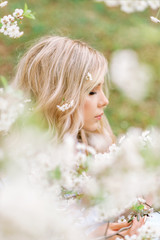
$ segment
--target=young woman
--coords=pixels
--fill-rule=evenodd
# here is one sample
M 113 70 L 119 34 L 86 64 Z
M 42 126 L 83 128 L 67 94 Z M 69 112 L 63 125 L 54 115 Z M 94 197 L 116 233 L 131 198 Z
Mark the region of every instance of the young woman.
M 21 60 L 18 66 L 17 73 L 14 80 L 14 84 L 28 94 L 35 100 L 37 110 L 43 112 L 45 118 L 48 122 L 50 129 L 54 131 L 54 136 L 57 141 L 61 141 L 66 133 L 69 133 L 80 140 L 87 142 L 92 145 L 92 134 L 94 133 L 95 137 L 102 136 L 105 141 L 102 146 L 97 146 L 97 150 L 102 151 L 106 151 L 110 145 L 114 142 L 114 137 L 104 113 L 104 109 L 109 103 L 103 91 L 106 87 L 104 81 L 105 76 L 108 70 L 106 60 L 103 55 L 83 42 L 76 40 L 72 40 L 66 37 L 51 36 L 43 38 L 28 51 Z M 94 147 L 98 143 L 93 143 Z
M 48 123 L 49 127 L 53 132 L 55 140 L 59 142 L 62 141 L 66 133 L 69 133 L 79 141 L 92 146 L 99 152 L 103 152 L 108 151 L 108 147 L 114 142 L 114 136 L 106 117 L 104 114 L 104 109 L 109 103 L 108 99 L 105 94 L 107 91 L 105 77 L 108 71 L 107 62 L 104 56 L 96 50 L 92 48 L 84 42 L 77 40 L 73 40 L 66 37 L 54 36 L 49 36 L 42 39 L 28 50 L 19 63 L 14 81 L 14 85 L 22 90 L 35 101 L 36 107 L 37 110 L 42 112 Z M 123 227 L 129 226 L 129 223 L 117 223 L 115 224 L 110 224 L 109 232 L 113 233 Z M 143 220 L 139 222 L 134 221 L 131 228 L 123 234 L 130 234 L 135 233 L 137 229 L 143 222 Z M 96 230 L 95 235 L 102 235 L 102 230 L 104 234 L 104 230 L 105 225 Z

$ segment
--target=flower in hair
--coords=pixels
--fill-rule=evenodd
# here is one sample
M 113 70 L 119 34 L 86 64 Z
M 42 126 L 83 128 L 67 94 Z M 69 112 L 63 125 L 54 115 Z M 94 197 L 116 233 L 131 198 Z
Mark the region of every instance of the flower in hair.
M 58 109 L 63 112 L 67 110 L 72 107 L 73 107 L 74 103 L 74 101 L 73 99 L 70 103 L 66 103 L 60 106 L 58 104 L 57 107 Z
M 88 72 L 86 76 L 86 80 L 92 81 L 93 80 L 92 76 L 90 72 Z

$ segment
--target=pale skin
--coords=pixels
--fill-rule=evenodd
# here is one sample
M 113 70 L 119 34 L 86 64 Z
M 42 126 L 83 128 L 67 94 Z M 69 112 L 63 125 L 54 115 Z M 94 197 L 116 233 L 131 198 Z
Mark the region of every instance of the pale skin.
M 115 235 L 113 236 L 108 239 L 113 240 L 120 236 L 116 235 L 115 236 L 116 232 L 123 228 L 125 228 L 131 225 L 131 223 L 124 222 L 126 223 L 110 223 L 109 226 L 107 233 L 107 236 L 111 235 Z M 134 234 L 138 234 L 138 230 L 145 222 L 145 218 L 141 218 L 140 221 L 137 221 L 136 217 L 132 222 L 132 227 L 127 230 L 122 231 L 120 234 L 123 236 L 129 235 L 130 236 Z M 104 236 L 107 225 L 108 224 L 104 224 L 99 227 L 93 232 L 92 231 L 92 235 L 95 239 L 95 237 Z
M 98 128 L 98 124 L 104 112 L 104 108 L 109 104 L 109 102 L 105 95 L 103 91 L 103 87 L 104 81 L 102 81 L 95 87 L 94 87 L 85 99 L 83 112 L 84 120 L 84 129 L 91 132 L 95 132 Z M 145 220 L 144 218 L 141 218 L 139 222 L 135 219 L 130 223 L 125 222 L 121 223 L 110 223 L 109 226 L 108 230 L 107 235 L 111 235 L 116 233 L 116 232 L 122 228 L 128 227 L 128 226 L 132 224 L 131 228 L 120 233 L 124 236 L 126 235 L 130 235 L 137 234 L 137 230 L 144 224 Z M 96 237 L 103 236 L 105 232 L 107 224 L 103 224 L 95 230 L 92 234 L 93 237 Z M 110 238 L 111 240 L 115 240 L 118 236 L 116 235 Z
M 85 99 L 83 112 L 84 120 L 84 124 L 83 128 L 88 131 L 93 132 L 97 130 L 99 121 L 101 118 L 104 112 L 104 107 L 106 107 L 109 103 L 109 102 L 105 95 L 103 91 L 103 85 L 104 81 L 103 81 L 100 83 L 95 87 L 92 90 Z

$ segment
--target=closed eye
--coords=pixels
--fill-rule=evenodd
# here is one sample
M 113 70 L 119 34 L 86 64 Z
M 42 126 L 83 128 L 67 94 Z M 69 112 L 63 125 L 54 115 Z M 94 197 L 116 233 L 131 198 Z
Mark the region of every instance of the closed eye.
M 98 93 L 93 91 L 92 91 L 88 94 L 90 95 L 94 95 Z

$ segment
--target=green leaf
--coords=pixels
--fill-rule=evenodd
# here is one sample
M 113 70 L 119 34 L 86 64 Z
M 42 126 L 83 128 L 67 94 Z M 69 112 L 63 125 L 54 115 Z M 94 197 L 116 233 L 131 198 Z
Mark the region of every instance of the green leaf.
M 6 88 L 8 85 L 7 79 L 3 76 L 0 76 L 0 79 L 4 88 Z
M 27 4 L 25 3 L 23 16 L 27 18 L 34 19 L 35 19 L 35 17 L 31 10 L 29 9 L 28 8 Z
M 25 12 L 26 12 L 28 8 L 27 4 L 25 2 L 24 11 Z
M 133 220 L 133 219 L 132 217 L 129 221 L 128 219 L 128 223 L 132 222 Z
M 144 209 L 144 205 L 142 204 L 140 205 L 139 205 L 137 209 L 140 211 Z
M 144 205 L 142 204 L 135 204 L 132 208 L 133 211 L 138 212 L 142 212 L 140 211 L 144 210 Z
M 61 178 L 61 172 L 59 166 L 57 166 L 54 170 L 50 171 L 49 172 L 49 178 L 52 179 L 60 180 Z

